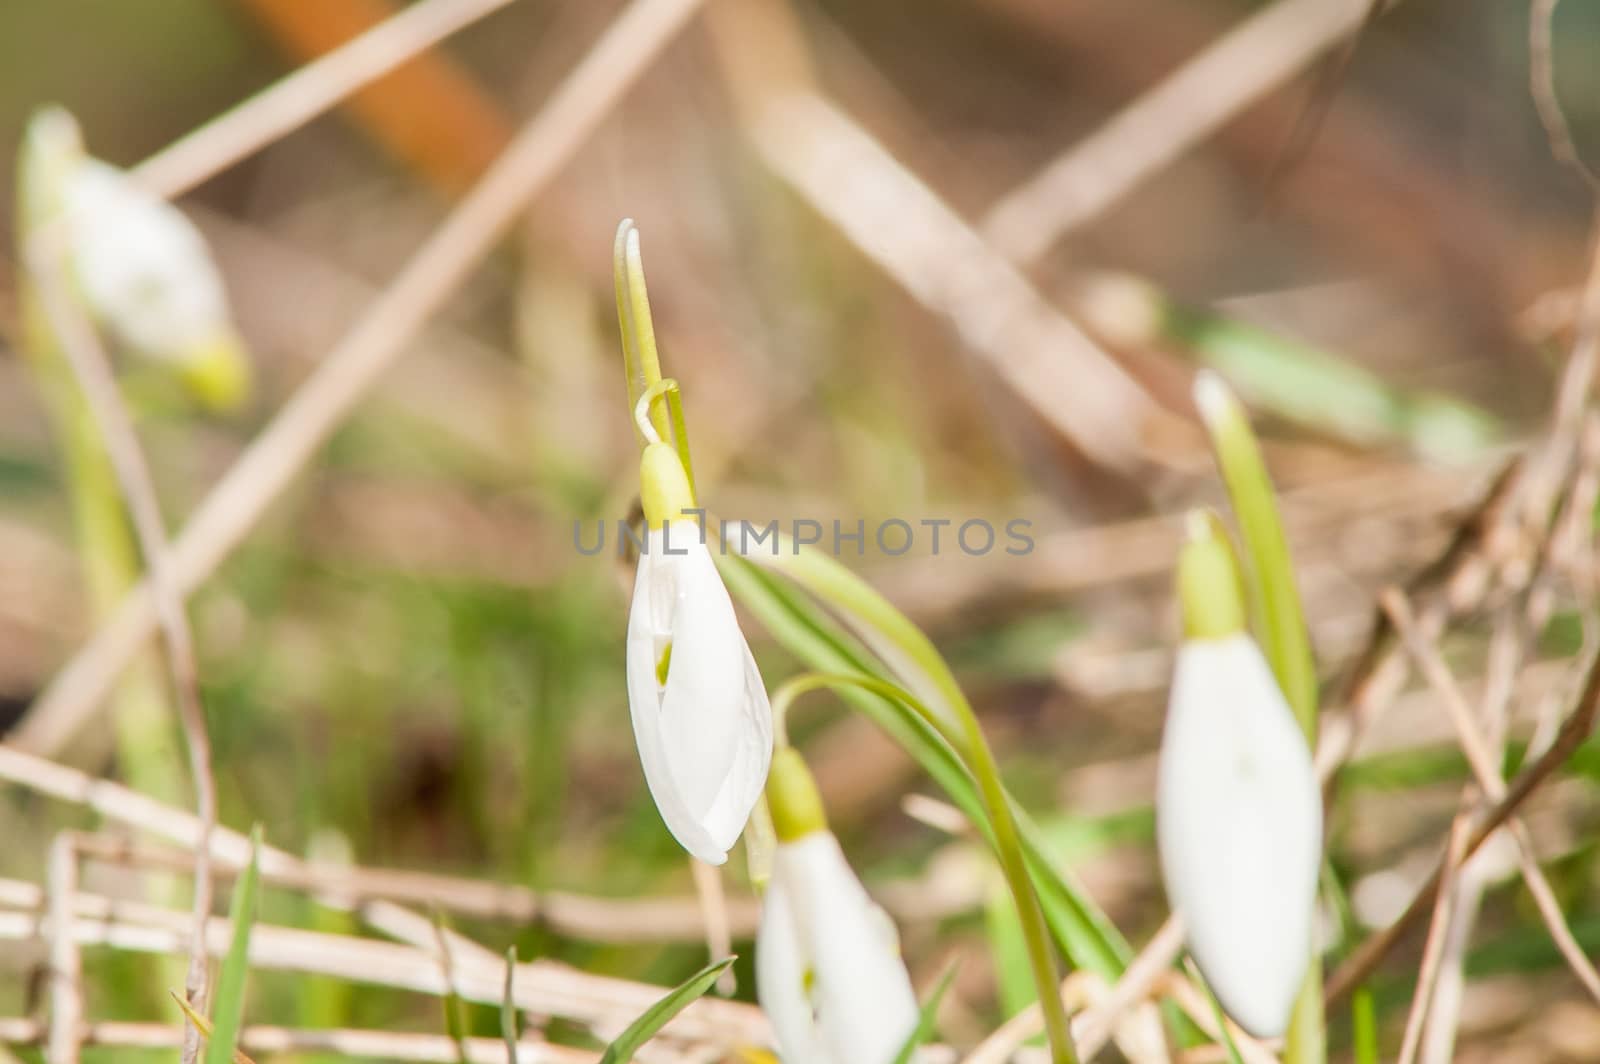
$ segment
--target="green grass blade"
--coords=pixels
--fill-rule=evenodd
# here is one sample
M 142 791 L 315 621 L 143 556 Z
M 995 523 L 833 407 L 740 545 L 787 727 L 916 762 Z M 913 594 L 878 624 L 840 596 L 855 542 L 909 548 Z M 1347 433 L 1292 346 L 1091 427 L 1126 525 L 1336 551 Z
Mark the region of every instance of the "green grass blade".
M 939 1006 L 953 981 L 957 968 L 957 964 L 951 964 L 927 999 L 921 1007 L 917 1025 L 896 1057 L 894 1064 L 910 1064 L 916 1050 L 931 1038 Z
M 500 1023 L 502 1036 L 508 1049 L 508 1060 L 515 1063 L 518 1059 L 517 1046 L 520 1037 L 519 1024 L 519 1016 L 514 999 L 514 976 L 518 960 L 516 947 L 512 945 L 506 952 L 506 969 L 500 1013 Z
M 820 673 L 857 673 L 895 684 L 895 678 L 819 607 L 749 562 L 728 555 L 717 560 L 730 591 L 788 651 Z M 1075 965 L 1115 981 L 1133 955 L 1127 942 L 1083 888 L 1051 859 L 1040 832 L 1028 816 L 1013 803 L 1024 852 L 1053 939 Z M 925 720 L 905 704 L 859 689 L 840 689 L 839 697 L 874 723 L 908 752 L 992 844 L 992 830 L 971 777 L 951 745 Z
M 212 1035 L 212 1027 L 209 1021 L 198 1013 L 194 1009 L 182 995 L 175 990 L 169 990 L 169 994 L 182 1012 L 203 1038 L 209 1040 Z M 239 1050 L 235 1049 L 232 1064 L 256 1064 L 253 1060 Z
M 737 958 L 730 957 L 703 968 L 673 990 L 642 1014 L 614 1041 L 607 1048 L 599 1064 L 624 1064 L 632 1059 L 634 1053 L 682 1010 L 709 991 L 719 977 Z
M 1283 418 L 1362 445 L 1381 445 L 1401 441 L 1417 453 L 1440 460 L 1459 461 L 1492 445 L 1503 435 L 1503 428 L 1486 412 L 1454 397 L 1399 388 L 1359 364 L 1307 344 L 1296 342 L 1241 320 L 1206 311 L 1169 306 L 1166 322 L 1170 334 L 1231 383 L 1247 403 Z
M 1371 989 L 1363 985 L 1355 991 L 1351 998 L 1353 1058 L 1356 1064 L 1379 1064 L 1377 1023 L 1374 999 Z
M 232 929 L 232 938 L 218 977 L 212 1012 L 212 1035 L 207 1044 L 205 1064 L 232 1064 L 243 1013 L 251 929 L 256 914 L 259 873 L 258 866 L 262 832 L 258 824 L 251 834 L 251 858 L 234 889 L 229 912 Z
M 454 970 L 447 937 L 448 929 L 443 911 L 434 905 L 431 916 L 439 953 L 440 964 L 445 982 L 445 990 L 442 1000 L 447 1035 L 452 1044 L 457 1064 L 469 1064 L 469 1054 L 466 1043 L 465 1004 L 456 988 Z

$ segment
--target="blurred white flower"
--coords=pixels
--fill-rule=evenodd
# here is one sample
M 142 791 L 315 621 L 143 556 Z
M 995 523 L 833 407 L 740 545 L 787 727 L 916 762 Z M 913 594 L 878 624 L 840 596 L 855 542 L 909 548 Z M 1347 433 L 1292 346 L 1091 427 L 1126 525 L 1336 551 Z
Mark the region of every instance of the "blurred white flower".
M 86 308 L 120 348 L 170 368 L 199 399 L 219 409 L 237 405 L 249 390 L 249 364 L 231 318 L 221 276 L 199 231 L 181 211 L 138 185 L 127 173 L 87 155 L 75 120 L 61 108 L 45 108 L 31 120 L 27 141 L 23 198 L 30 233 L 56 233 Z
M 671 447 L 653 443 L 644 460 L 647 512 L 651 526 L 638 566 L 627 637 L 627 678 L 632 721 L 648 786 L 667 827 L 682 846 L 701 861 L 720 865 L 741 833 L 765 784 L 773 746 L 771 710 L 764 684 L 736 618 L 731 601 L 696 522 L 657 519 L 650 479 L 653 459 L 663 465 Z M 682 470 L 673 455 L 668 469 Z
M 1313 953 L 1313 919 L 1321 850 L 1321 795 L 1306 740 L 1256 644 L 1242 631 L 1216 638 L 1191 638 L 1179 650 L 1160 757 L 1157 816 L 1159 850 L 1169 899 L 1186 924 L 1189 948 L 1226 1012 L 1251 1033 L 1264 1038 L 1283 1033 Z
M 117 341 L 138 355 L 173 364 L 202 397 L 216 406 L 234 406 L 247 386 L 247 366 L 232 324 L 222 280 L 200 233 L 181 211 L 137 186 L 123 171 L 87 156 L 65 176 L 62 205 L 69 230 L 70 254 L 85 303 Z
M 910 978 L 901 958 L 892 921 L 871 900 L 848 865 L 835 837 L 823 828 L 778 845 L 774 859 L 774 873 L 765 896 L 756 946 L 757 996 L 773 1027 L 784 1064 L 891 1064 L 917 1026 L 919 1012 Z

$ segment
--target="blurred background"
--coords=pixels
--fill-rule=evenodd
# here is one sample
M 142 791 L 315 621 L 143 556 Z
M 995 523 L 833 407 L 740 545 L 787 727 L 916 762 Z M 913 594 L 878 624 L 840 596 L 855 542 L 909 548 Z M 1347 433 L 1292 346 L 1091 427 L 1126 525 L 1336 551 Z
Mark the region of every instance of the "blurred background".
M 776 20 L 717 11 L 688 24 L 192 604 L 224 822 L 318 858 L 442 872 L 620 899 L 662 898 L 694 913 L 689 869 L 648 799 L 627 722 L 622 649 L 630 562 L 575 550 L 574 529 L 627 517 L 637 480 L 611 286 L 611 236 L 623 216 L 639 221 L 666 371 L 681 380 L 702 495 L 718 515 L 756 520 L 1030 520 L 1029 554 L 865 550 L 844 558 L 933 634 L 972 694 L 1016 792 L 1129 939 L 1140 944 L 1164 916 L 1149 806 L 1175 624 L 1167 584 L 1184 507 L 1223 499 L 1188 402 L 1190 375 L 1216 366 L 1260 415 L 1329 689 L 1366 642 L 1377 588 L 1412 576 L 1439 555 L 1512 446 L 1542 428 L 1565 352 L 1589 237 L 1591 192 L 1552 155 L 1531 96 L 1526 5 L 1408 0 L 1229 116 L 1214 133 L 1066 222 L 1030 217 L 1012 196 L 1189 58 L 1260 8 L 1221 0 L 1064 4 L 1040 0 L 793 0 Z M 154 409 L 139 424 L 174 529 L 622 8 L 613 1 L 518 0 L 357 97 L 198 187 L 180 202 L 212 243 L 259 377 L 249 409 L 226 419 Z M 0 6 L 0 144 L 12 152 L 34 107 L 59 102 L 78 116 L 93 154 L 127 167 L 396 9 L 388 0 L 13 0 Z M 904 795 L 937 793 L 910 760 L 863 720 L 817 697 L 796 723 L 848 852 L 896 915 L 919 989 L 962 960 L 939 1030 L 958 1046 L 976 1041 L 1031 994 L 1006 905 L 971 844 L 907 812 Z M 13 722 L 91 630 L 59 457 L 27 367 L 0 357 L 0 695 Z M 1421 689 L 1403 694 L 1358 748 L 1332 821 L 1330 846 L 1348 935 L 1388 921 L 1429 869 L 1468 774 L 1437 704 Z M 992 266 L 1037 297 L 1044 324 L 986 333 L 951 260 L 918 273 L 928 248 L 952 247 L 915 208 L 842 224 L 871 182 L 851 155 L 810 185 L 782 169 L 775 118 L 751 138 L 752 68 L 806 80 L 966 222 L 989 235 Z M 1470 951 L 1458 1060 L 1595 1060 L 1600 1016 L 1558 958 L 1508 863 L 1492 882 Z M 1600 868 L 1593 851 L 1595 756 L 1583 755 L 1526 813 L 1580 942 L 1600 946 Z M 437 1001 L 333 980 L 257 972 L 249 1016 L 262 1021 L 442 1030 Z M 700 965 L 706 951 L 690 918 L 678 941 L 598 941 L 539 924 L 459 921 L 479 941 L 601 972 L 670 984 Z M 1108 461 L 1060 426 L 1098 387 L 1048 340 L 1064 327 L 1155 409 L 1126 462 Z M 1600 161 L 1600 8 L 1572 2 L 1555 16 L 1555 83 L 1580 151 Z M 53 834 L 94 818 L 26 791 L 4 791 L 3 875 L 38 881 Z M 89 1012 L 99 1018 L 167 1017 L 154 960 L 89 951 Z M 1518 681 L 1530 714 L 1578 650 L 1584 601 L 1563 602 Z M 1385 1043 L 1398 1037 L 1417 971 L 1420 932 L 1373 981 Z M 0 1013 L 35 1014 L 41 951 L 20 945 L 0 960 Z M 80 731 L 61 758 L 91 774 L 125 779 L 103 722 Z M 263 921 L 337 928 L 348 918 L 269 890 Z M 800 668 L 751 621 L 746 628 L 770 686 Z M 1450 658 L 1470 686 L 1484 674 L 1483 632 L 1464 626 Z M 752 910 L 742 869 L 727 878 L 736 925 Z M 1004 265 L 1006 238 L 1060 232 Z M 116 893 L 115 871 L 88 869 L 85 886 Z M 14 316 L 10 265 L 0 275 L 0 311 Z M 136 1050 L 87 1050 L 85 1060 L 142 1059 Z M 496 1010 L 478 1008 L 471 1026 L 494 1035 Z

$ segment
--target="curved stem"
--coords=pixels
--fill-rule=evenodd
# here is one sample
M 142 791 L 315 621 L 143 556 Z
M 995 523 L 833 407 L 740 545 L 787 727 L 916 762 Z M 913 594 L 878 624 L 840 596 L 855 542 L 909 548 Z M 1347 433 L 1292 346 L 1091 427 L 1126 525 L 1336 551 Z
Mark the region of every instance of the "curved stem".
M 911 694 L 898 686 L 874 677 L 853 674 L 808 672 L 801 674 L 786 681 L 773 692 L 771 699 L 775 741 L 780 748 L 790 746 L 787 728 L 787 716 L 793 702 L 805 694 L 818 690 L 851 687 L 903 702 L 926 719 L 932 712 Z
M 1075 1064 L 1077 1059 L 1059 989 L 1060 978 L 1038 897 L 1028 872 L 1017 823 L 994 756 L 975 713 L 948 666 L 926 635 L 879 593 L 850 570 L 817 551 L 800 549 L 796 544 L 786 551 L 781 543 L 774 556 L 756 555 L 751 559 L 772 566 L 845 615 L 897 674 L 907 678 L 908 685 L 926 687 L 936 703 L 880 681 L 850 677 L 853 684 L 903 701 L 922 716 L 963 756 L 993 829 L 996 854 L 1004 880 L 1016 906 L 1054 1064 Z

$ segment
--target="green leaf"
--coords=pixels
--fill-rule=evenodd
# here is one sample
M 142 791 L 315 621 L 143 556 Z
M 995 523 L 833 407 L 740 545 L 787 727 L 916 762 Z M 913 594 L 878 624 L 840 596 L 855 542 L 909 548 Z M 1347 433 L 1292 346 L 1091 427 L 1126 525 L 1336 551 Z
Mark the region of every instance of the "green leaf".
M 614 1041 L 609 1045 L 601 1059 L 600 1064 L 624 1064 L 632 1059 L 634 1053 L 682 1010 L 701 997 L 713 986 L 720 975 L 734 963 L 736 957 L 730 957 L 701 969 L 644 1012 Z
M 1208 995 L 1219 1030 L 1222 1042 L 1227 1054 L 1229 1064 L 1244 1064 L 1241 1054 L 1229 1029 L 1226 1017 L 1215 995 L 1210 993 L 1208 988 Z
M 894 683 L 894 676 L 818 606 L 746 560 L 726 555 L 718 557 L 719 568 L 731 592 L 786 649 L 818 672 L 856 674 Z M 1133 955 L 1127 941 L 1072 876 L 1053 862 L 1040 832 L 1028 816 L 1013 803 L 1023 849 L 1052 938 L 1075 965 L 1115 981 Z M 840 689 L 840 697 L 885 732 L 917 761 L 992 845 L 993 830 L 970 774 L 947 740 L 907 704 L 865 690 Z
M 175 990 L 169 990 L 169 993 L 179 1008 L 204 1039 L 209 1040 L 212 1036 L 212 1025 L 194 1009 L 184 997 Z M 236 1049 L 233 1054 L 233 1064 L 256 1064 L 241 1051 Z
M 1034 1001 L 1034 989 L 1029 971 L 1020 923 L 1008 896 L 998 888 L 987 889 L 983 908 L 986 937 L 994 965 L 1002 1017 L 1010 1019 Z
M 259 874 L 258 866 L 262 832 L 258 824 L 251 833 L 251 859 L 236 885 L 231 900 L 229 914 L 232 930 L 232 939 L 219 973 L 212 1011 L 213 1032 L 206 1049 L 205 1064 L 232 1064 L 243 1013 L 250 935 L 256 912 Z
M 1203 373 L 1196 385 L 1196 398 L 1206 423 L 1244 545 L 1244 561 L 1254 621 L 1275 676 L 1310 743 L 1315 746 L 1318 687 L 1310 639 L 1275 492 L 1245 410 L 1218 377 Z
M 1285 419 L 1368 447 L 1401 441 L 1422 456 L 1457 462 L 1493 445 L 1504 430 L 1489 413 L 1451 396 L 1402 389 L 1346 358 L 1278 335 L 1246 322 L 1207 311 L 1167 304 L 1163 324 L 1168 335 L 1226 378 L 1247 403 Z
M 1351 999 L 1353 1053 L 1356 1064 L 1378 1064 L 1377 1025 L 1374 998 L 1370 988 L 1363 985 L 1354 992 Z
M 445 987 L 442 1001 L 447 1035 L 451 1041 L 457 1064 L 469 1064 L 469 1053 L 466 1043 L 465 1006 L 455 984 L 454 973 L 447 936 L 448 928 L 443 911 L 435 904 L 431 915 L 440 956 L 440 962 L 445 981 Z
M 931 1038 L 939 1006 L 950 986 L 956 973 L 957 965 L 952 963 L 947 969 L 932 993 L 923 1004 L 920 1010 L 918 1023 L 895 1058 L 894 1064 L 910 1064 L 916 1049 Z

